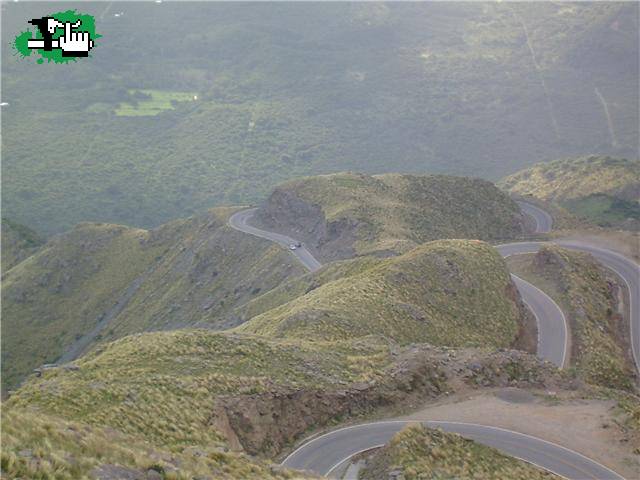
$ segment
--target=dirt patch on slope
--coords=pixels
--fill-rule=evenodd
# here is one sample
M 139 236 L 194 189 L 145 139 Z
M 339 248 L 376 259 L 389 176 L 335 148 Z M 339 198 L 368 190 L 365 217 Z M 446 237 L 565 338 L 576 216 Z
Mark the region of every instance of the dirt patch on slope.
M 527 397 L 531 401 L 513 401 L 504 389 L 491 390 L 459 396 L 426 406 L 422 409 L 403 418 L 409 420 L 435 420 L 468 422 L 500 427 L 532 435 L 568 447 L 593 459 L 614 470 L 627 478 L 637 478 L 640 471 L 640 456 L 633 453 L 634 439 L 621 427 L 617 418 L 616 402 L 611 400 L 587 400 L 578 398 L 570 392 L 559 392 L 539 391 L 532 397 L 530 392 L 521 392 L 518 397 Z M 511 396 L 515 395 L 512 389 Z

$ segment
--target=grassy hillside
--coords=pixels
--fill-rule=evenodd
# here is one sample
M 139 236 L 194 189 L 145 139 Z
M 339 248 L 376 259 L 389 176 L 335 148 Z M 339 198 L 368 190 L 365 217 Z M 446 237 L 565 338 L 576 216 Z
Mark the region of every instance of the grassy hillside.
M 367 258 L 331 266 L 319 274 L 283 284 L 305 271 L 288 253 L 276 245 L 229 228 L 226 223 L 233 209 L 219 208 L 185 220 L 176 220 L 150 231 L 115 225 L 84 223 L 69 232 L 53 238 L 34 255 L 8 271 L 2 286 L 3 312 L 3 389 L 14 387 L 25 374 L 44 363 L 71 360 L 96 344 L 134 333 L 194 326 L 223 329 L 264 313 L 274 325 L 287 318 L 331 317 L 331 323 L 356 314 L 364 318 L 373 310 L 381 331 L 405 343 L 412 337 L 411 328 L 421 330 L 424 339 L 440 344 L 479 345 L 485 337 L 474 332 L 484 330 L 496 345 L 510 345 L 519 327 L 512 300 L 499 300 L 510 284 L 503 262 L 488 247 L 473 243 L 452 243 L 415 250 L 404 259 L 390 260 Z M 287 185 L 276 192 L 296 191 L 312 205 L 324 199 L 324 212 L 318 217 L 329 241 L 322 245 L 323 251 L 348 254 L 353 245 L 358 254 L 375 253 L 387 255 L 404 252 L 429 239 L 441 237 L 500 237 L 514 234 L 522 227 L 517 205 L 488 182 L 455 177 L 386 175 L 378 177 L 349 174 L 313 177 Z M 299 208 L 276 210 L 285 223 L 314 220 Z M 360 336 L 361 328 L 354 324 L 325 332 L 329 338 Z M 449 321 L 468 325 L 457 334 L 437 327 Z M 483 285 L 477 272 L 491 270 L 495 281 Z M 324 302 L 328 295 L 339 304 L 310 308 L 308 302 Z M 483 313 L 492 312 L 489 329 L 479 328 Z M 408 322 L 401 332 L 386 321 L 387 316 L 397 323 Z M 452 278 L 445 289 L 437 276 L 448 275 Z M 457 280 L 469 282 L 469 289 L 460 289 Z M 476 317 L 465 314 L 467 308 L 480 312 Z M 461 301 L 447 306 L 455 294 Z M 467 270 L 458 273 L 457 261 Z M 333 292 L 343 290 L 339 300 Z M 430 280 L 420 286 L 425 274 Z
M 311 282 L 315 288 L 304 287 L 307 292 L 288 301 L 286 291 L 278 290 L 266 294 L 264 302 L 275 307 L 255 317 L 238 327 L 238 331 L 280 338 L 309 338 L 333 341 L 364 337 L 374 332 L 401 344 L 420 343 L 455 346 L 507 347 L 515 341 L 520 327 L 521 315 L 509 274 L 501 257 L 490 245 L 477 241 L 448 240 L 428 243 L 403 255 L 371 263 L 349 262 L 342 264 L 349 272 L 344 277 L 333 280 L 325 279 L 320 273 L 318 283 Z M 358 267 L 354 272 L 348 269 L 354 265 Z
M 4 390 L 13 386 L 30 370 L 44 363 L 55 362 L 64 352 L 79 354 L 97 342 L 121 337 L 130 333 L 198 325 L 219 328 L 237 323 L 233 309 L 302 270 L 286 252 L 271 244 L 228 228 L 225 221 L 231 211 L 224 209 L 189 219 L 176 221 L 152 231 L 106 224 L 82 224 L 66 234 L 53 238 L 33 256 L 19 264 L 6 274 L 2 287 L 2 377 Z
M 539 164 L 507 177 L 499 182 L 500 186 L 512 193 L 524 196 L 531 195 L 537 198 L 556 203 L 578 217 L 602 226 L 629 225 L 640 226 L 640 161 L 592 156 Z
M 276 468 L 266 462 L 250 458 L 243 454 L 234 453 L 223 447 L 201 446 L 178 452 L 150 444 L 141 438 L 127 435 L 110 428 L 103 428 L 66 420 L 25 409 L 2 410 L 3 429 L 2 436 L 3 448 L 1 460 L 2 472 L 12 478 L 28 478 L 68 480 L 76 480 L 82 478 L 128 478 L 145 479 L 190 480 L 194 478 L 235 480 L 239 479 L 272 480 L 309 478 L 313 477 Z
M 339 280 L 345 280 L 367 271 L 373 267 L 382 263 L 383 259 L 367 256 L 352 259 L 332 262 L 326 265 L 319 271 L 290 279 L 282 283 L 275 288 L 251 300 L 236 310 L 236 315 L 244 321 L 248 320 L 259 315 L 305 295 L 310 292 L 327 283 Z
M 149 228 L 215 205 L 242 204 L 262 200 L 275 185 L 298 176 L 349 170 L 377 173 L 392 171 L 444 173 L 498 178 L 540 160 L 594 153 L 631 156 L 636 152 L 638 125 L 638 5 L 632 2 L 537 3 L 349 3 L 261 4 L 144 2 L 118 7 L 100 2 L 84 5 L 85 12 L 94 16 L 101 39 L 90 60 L 74 63 L 72 79 L 67 70 L 15 55 L 11 45 L 15 35 L 29 27 L 24 20 L 52 13 L 26 1 L 3 4 L 2 39 L 3 116 L 3 213 L 43 233 L 62 232 L 81 221 L 101 221 Z M 167 45 L 165 38 L 181 38 Z
M 149 267 L 160 252 L 159 248 L 147 248 L 144 244 L 149 232 L 126 227 L 104 224 L 81 224 L 68 234 L 53 238 L 34 255 L 8 272 L 2 284 L 2 378 L 4 387 L 13 385 L 30 370 L 44 363 L 55 361 L 70 345 L 92 329 L 100 321 L 100 315 L 109 310 L 127 287 Z
M 380 378 L 381 370 L 392 360 L 387 346 L 373 342 L 322 344 L 317 345 L 198 330 L 151 333 L 129 336 L 100 348 L 76 362 L 78 370 L 56 369 L 46 371 L 41 380 L 36 379 L 20 389 L 7 403 L 12 407 L 37 407 L 56 415 L 100 426 L 110 426 L 124 433 L 147 439 L 151 443 L 177 449 L 192 445 L 222 446 L 227 443 L 221 432 L 210 426 L 214 399 L 225 395 L 260 394 L 271 391 L 274 387 L 291 389 L 312 388 L 329 389 L 352 382 L 366 382 Z
M 440 430 L 429 429 L 418 423 L 407 427 L 395 435 L 389 444 L 376 452 L 368 459 L 365 467 L 359 474 L 359 480 L 386 480 L 393 475 L 407 480 L 456 478 L 509 479 L 515 480 L 556 479 L 560 478 L 530 464 L 507 456 L 494 449 L 463 438 L 456 434 L 446 433 Z
M 369 254 L 386 255 L 405 252 L 421 243 L 442 238 L 506 239 L 515 237 L 523 233 L 523 221 L 518 206 L 491 183 L 477 179 L 434 175 L 422 176 L 390 174 L 375 176 L 351 173 L 341 173 L 304 178 L 286 183 L 278 187 L 257 213 L 257 220 L 267 227 L 289 232 L 305 240 L 309 247 L 314 248 L 327 258 L 339 258 Z
M 575 367 L 581 377 L 591 383 L 617 389 L 632 390 L 635 376 L 628 339 L 628 323 L 624 321 L 618 306 L 618 288 L 609 273 L 598 264 L 590 255 L 553 246 L 547 246 L 535 255 L 513 257 L 507 260 L 513 272 L 539 286 L 559 303 L 567 314 L 570 324 L 572 339 L 571 364 Z
M 1 262 L 2 272 L 7 271 L 25 258 L 34 253 L 36 249 L 44 243 L 43 239 L 35 232 L 27 227 L 16 223 L 6 218 L 2 218 L 1 239 L 2 250 L 1 257 Z
M 264 465 L 225 450 L 241 449 L 252 454 L 277 455 L 307 431 L 351 417 L 449 392 L 481 385 L 533 385 L 551 389 L 566 381 L 555 369 L 519 352 L 493 352 L 490 346 L 508 347 L 518 333 L 520 314 L 504 262 L 493 248 L 479 241 L 450 240 L 429 243 L 400 256 L 389 258 L 359 258 L 330 265 L 322 271 L 284 282 L 270 293 L 248 292 L 246 307 L 228 307 L 239 316 L 265 311 L 237 330 L 214 332 L 210 330 L 181 330 L 130 335 L 113 342 L 101 343 L 77 361 L 32 375 L 4 404 L 3 468 L 15 475 L 38 475 L 56 468 L 64 479 L 115 463 L 140 472 L 150 468 L 149 459 L 178 478 L 207 467 L 224 473 L 219 476 L 261 477 Z M 154 269 L 172 257 L 161 249 L 180 252 L 190 235 L 195 239 L 216 239 L 217 222 L 229 213 L 215 211 L 208 217 L 176 223 L 151 232 L 102 225 L 116 241 L 129 235 L 139 235 L 137 258 L 153 257 Z M 451 349 L 417 344 L 480 345 L 483 349 L 452 354 Z M 89 446 L 79 451 L 66 432 L 78 428 Z M 139 292 L 154 275 L 153 270 L 138 287 Z M 49 245 L 29 261 L 35 261 L 53 246 Z M 94 244 L 85 238 L 77 241 L 87 248 Z M 181 263 L 172 259 L 173 268 L 179 272 Z M 103 250 L 108 251 L 112 242 L 102 241 Z M 316 322 L 319 305 L 325 315 Z M 95 224 L 80 227 L 93 232 Z M 13 271 L 23 271 L 27 261 Z M 113 328 L 121 328 L 115 316 Z M 102 442 L 114 443 L 102 450 Z M 161 281 L 154 291 L 162 292 Z M 137 294 L 126 305 L 133 305 Z
M 310 430 L 385 407 L 398 407 L 408 401 L 421 401 L 466 387 L 515 385 L 555 389 L 569 381 L 555 369 L 527 355 L 516 352 L 459 351 L 414 345 L 405 349 L 393 347 L 384 339 L 372 337 L 346 342 L 331 342 L 273 339 L 205 330 L 136 334 L 101 346 L 71 365 L 45 370 L 39 378 L 34 376 L 3 404 L 2 467 L 10 475 L 43 475 L 57 469 L 59 478 L 75 478 L 101 464 L 120 464 L 134 469 L 163 468 L 170 478 L 188 478 L 190 472 L 212 467 L 214 478 L 266 478 L 263 463 L 251 464 L 246 457 L 226 451 L 237 450 L 274 457 Z M 276 478 L 283 474 L 271 471 Z

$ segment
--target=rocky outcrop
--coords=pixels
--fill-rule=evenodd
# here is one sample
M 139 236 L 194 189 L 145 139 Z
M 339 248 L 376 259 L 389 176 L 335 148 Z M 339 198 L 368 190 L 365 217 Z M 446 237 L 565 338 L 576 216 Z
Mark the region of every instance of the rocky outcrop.
M 325 261 L 349 258 L 355 256 L 354 242 L 359 238 L 359 225 L 356 220 L 345 218 L 332 222 L 327 222 L 321 207 L 310 203 L 298 196 L 295 191 L 277 188 L 258 211 L 254 219 L 256 225 L 269 230 L 284 233 L 292 237 L 303 241 L 308 249 Z
M 397 361 L 376 381 L 357 383 L 334 389 L 290 389 L 276 388 L 266 393 L 217 397 L 210 420 L 211 426 L 224 435 L 232 448 L 243 449 L 248 453 L 274 457 L 306 433 L 336 421 L 356 417 L 387 407 L 399 408 L 408 407 L 467 388 L 490 387 L 549 388 L 573 388 L 577 387 L 553 366 L 525 353 L 511 350 L 489 353 L 472 350 L 452 350 L 422 345 L 411 348 L 400 355 Z
M 511 280 L 505 290 L 505 296 L 513 301 L 517 305 L 519 313 L 519 328 L 515 339 L 511 346 L 512 348 L 534 354 L 537 352 L 537 345 L 538 333 L 537 322 L 534 315 L 525 305 L 515 284 Z

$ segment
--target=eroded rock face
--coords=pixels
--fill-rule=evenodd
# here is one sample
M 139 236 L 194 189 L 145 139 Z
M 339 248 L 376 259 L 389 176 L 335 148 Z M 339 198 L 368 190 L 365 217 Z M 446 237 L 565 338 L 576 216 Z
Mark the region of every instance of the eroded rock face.
M 511 347 L 515 349 L 524 351 L 535 355 L 537 351 L 538 328 L 536 320 L 534 316 L 524 303 L 517 288 L 511 280 L 505 289 L 505 296 L 515 302 L 519 311 L 519 328 L 518 333 Z
M 311 389 L 289 390 L 281 389 L 262 394 L 225 397 L 219 398 L 213 414 L 212 424 L 227 436 L 232 446 L 241 448 L 251 454 L 277 455 L 285 446 L 292 443 L 302 434 L 315 427 L 327 424 L 334 419 L 357 416 L 371 411 L 376 408 L 395 405 L 413 395 L 428 398 L 434 398 L 443 392 L 446 375 L 431 358 L 410 365 L 402 362 L 388 372 L 389 380 L 382 382 L 357 383 L 332 390 Z
M 277 188 L 257 212 L 254 221 L 255 225 L 269 230 L 281 232 L 304 242 L 311 251 L 325 261 L 349 258 L 355 256 L 354 242 L 359 238 L 359 225 L 357 221 L 345 218 L 334 222 L 327 222 L 324 213 L 319 205 L 314 205 L 297 196 L 295 192 Z
M 576 388 L 573 384 L 551 365 L 525 353 L 511 350 L 489 353 L 472 350 L 452 350 L 422 345 L 406 350 L 378 381 L 352 384 L 336 389 L 274 389 L 267 393 L 218 397 L 210 421 L 211 425 L 227 437 L 230 447 L 251 453 L 274 457 L 310 430 L 324 426 L 335 420 L 359 416 L 386 407 L 398 408 L 418 405 L 423 402 L 467 388 L 490 387 L 546 388 L 555 389 L 562 385 L 566 388 Z

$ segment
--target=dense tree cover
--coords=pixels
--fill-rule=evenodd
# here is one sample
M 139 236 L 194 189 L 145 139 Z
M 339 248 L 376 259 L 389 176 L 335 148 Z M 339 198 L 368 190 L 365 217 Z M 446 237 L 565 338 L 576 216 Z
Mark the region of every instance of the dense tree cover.
M 20 58 L 8 45 L 29 19 L 50 13 L 42 4 L 2 4 L 2 101 L 10 103 L 2 109 L 3 203 L 6 215 L 43 233 L 59 232 L 83 220 L 117 222 L 147 227 L 212 206 L 260 201 L 275 184 L 296 176 L 351 169 L 373 173 L 391 171 L 465 174 L 494 179 L 542 159 L 596 152 L 634 157 L 638 126 L 637 4 L 597 3 L 582 4 L 548 3 L 515 4 L 449 3 L 386 4 L 370 3 L 97 3 L 69 4 L 95 16 L 100 38 L 91 58 L 67 65 L 36 64 L 33 58 Z M 122 104 L 145 101 L 134 93 L 144 90 L 197 94 L 198 100 L 171 104 L 175 107 L 150 116 L 120 116 L 115 113 Z

